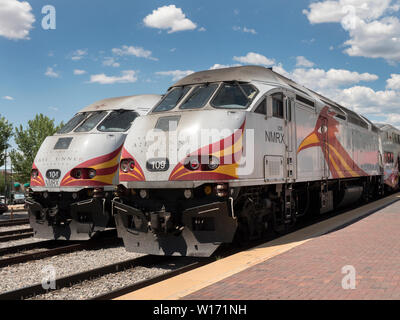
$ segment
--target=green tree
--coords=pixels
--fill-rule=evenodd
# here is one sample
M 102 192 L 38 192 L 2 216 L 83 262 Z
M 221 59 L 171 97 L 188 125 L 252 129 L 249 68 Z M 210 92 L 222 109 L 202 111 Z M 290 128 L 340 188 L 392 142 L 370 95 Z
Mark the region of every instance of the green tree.
M 12 124 L 9 124 L 7 120 L 3 117 L 0 117 L 0 166 L 4 165 L 5 150 L 9 147 L 9 139 L 11 138 L 13 129 Z
M 54 123 L 55 120 L 47 117 L 42 114 L 38 114 L 33 120 L 28 121 L 28 125 L 25 130 L 22 125 L 15 129 L 15 133 L 14 137 L 16 145 L 18 146 L 18 150 L 14 150 L 10 153 L 11 159 L 13 165 L 14 177 L 15 180 L 21 183 L 29 182 L 30 178 L 33 161 L 42 143 L 47 136 L 51 136 L 63 126 L 62 122 L 56 127 Z
M 6 190 L 5 189 L 5 182 L 4 173 L 2 172 L 0 172 L 0 195 L 4 195 Z M 10 175 L 8 173 L 7 178 L 7 189 L 9 193 L 13 188 L 13 187 Z

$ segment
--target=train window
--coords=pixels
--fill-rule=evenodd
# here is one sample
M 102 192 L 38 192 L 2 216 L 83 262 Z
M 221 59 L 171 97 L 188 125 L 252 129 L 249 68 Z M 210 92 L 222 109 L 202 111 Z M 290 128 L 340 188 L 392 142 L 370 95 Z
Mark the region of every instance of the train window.
M 258 92 L 256 88 L 249 84 L 240 84 L 237 82 L 233 83 L 223 83 L 214 99 L 212 100 L 211 105 L 216 108 L 235 109 L 246 109 L 251 103 L 257 94 Z
M 74 129 L 87 115 L 87 113 L 80 113 L 78 114 L 77 114 L 70 120 L 59 130 L 58 129 L 57 134 L 64 134 L 68 133 Z
M 86 119 L 74 132 L 88 132 L 94 128 L 104 117 L 107 113 L 106 111 L 98 111 L 90 114 Z
M 191 86 L 187 86 L 183 87 L 178 87 L 171 89 L 161 101 L 154 109 L 153 112 L 163 112 L 168 111 L 173 109 L 189 91 L 191 88 Z
M 119 111 L 114 111 L 109 114 L 100 124 L 97 128 L 98 131 L 105 132 L 125 132 L 131 127 L 131 123 L 135 120 L 138 115 L 136 112 L 128 110 L 117 110 Z
M 281 94 L 276 94 L 272 96 L 272 103 L 273 113 L 273 117 L 282 118 L 282 119 L 284 118 L 283 99 L 283 95 Z
M 219 86 L 216 84 L 212 84 L 210 85 L 203 85 L 197 86 L 194 88 L 186 99 L 184 103 L 180 106 L 180 109 L 197 109 L 202 108 L 205 104 L 210 98 L 217 88 Z
M 254 112 L 260 114 L 266 115 L 267 113 L 267 99 L 264 98 L 262 101 L 255 110 Z

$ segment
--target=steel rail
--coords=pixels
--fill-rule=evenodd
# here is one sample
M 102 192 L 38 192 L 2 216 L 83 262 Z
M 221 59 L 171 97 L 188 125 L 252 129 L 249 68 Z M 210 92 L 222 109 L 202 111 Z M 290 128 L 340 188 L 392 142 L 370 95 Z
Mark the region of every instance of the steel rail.
M 35 249 L 47 248 L 57 244 L 57 242 L 53 240 L 44 240 L 46 241 L 42 241 L 25 244 L 14 246 L 2 248 L 0 248 L 0 257 L 3 256 L 18 253 L 24 251 Z
M 198 261 L 182 267 L 160 275 L 156 276 L 152 278 L 140 281 L 135 283 L 131 285 L 126 286 L 92 298 L 88 300 L 111 300 L 124 295 L 138 290 L 168 279 L 187 272 L 208 264 L 216 260 L 215 259 L 205 258 L 202 261 Z
M 33 229 L 31 228 L 27 228 L 23 229 L 11 230 L 0 232 L 0 238 L 4 236 L 14 235 L 27 233 L 32 232 L 33 232 Z
M 15 226 L 29 224 L 29 220 L 27 217 L 26 219 L 22 219 L 8 220 L 0 221 L 0 227 Z
M 21 300 L 61 289 L 66 287 L 70 287 L 75 284 L 83 282 L 83 281 L 101 277 L 108 274 L 117 272 L 137 266 L 150 266 L 158 263 L 166 257 L 160 256 L 153 256 L 147 255 L 109 265 L 78 273 L 63 277 L 55 280 L 56 290 L 49 289 L 45 289 L 41 283 L 39 283 L 29 286 L 0 294 L 0 300 Z
M 29 233 L 24 233 L 14 234 L 6 236 L 0 236 L 0 242 L 5 242 L 17 240 L 24 239 L 28 238 L 33 237 L 34 233 L 32 232 L 27 232 Z

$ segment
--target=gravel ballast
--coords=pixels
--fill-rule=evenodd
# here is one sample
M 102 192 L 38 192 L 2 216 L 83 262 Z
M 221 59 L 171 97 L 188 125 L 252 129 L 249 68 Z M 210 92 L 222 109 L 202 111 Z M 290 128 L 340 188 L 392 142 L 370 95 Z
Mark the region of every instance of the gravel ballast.
M 56 273 L 55 277 L 58 278 L 112 264 L 142 256 L 144 254 L 128 253 L 122 245 L 93 250 L 85 250 L 67 254 L 56 256 L 3 268 L 0 269 L 0 293 L 2 293 L 42 282 L 42 280 L 47 274 L 45 271 L 49 266 L 54 268 Z
M 167 263 L 157 265 L 157 267 L 136 267 L 123 271 L 106 275 L 102 277 L 77 284 L 69 288 L 65 288 L 45 294 L 37 296 L 31 299 L 40 300 L 79 300 L 90 299 L 95 297 L 126 286 L 166 273 L 183 266 L 189 263 L 189 259 L 183 259 L 176 263 L 167 264 Z

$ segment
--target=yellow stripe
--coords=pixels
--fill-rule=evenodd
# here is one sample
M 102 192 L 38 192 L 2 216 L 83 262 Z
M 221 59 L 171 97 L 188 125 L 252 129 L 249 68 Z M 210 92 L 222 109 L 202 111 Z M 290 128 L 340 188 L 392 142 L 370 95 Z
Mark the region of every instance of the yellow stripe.
M 183 170 L 185 167 L 182 165 L 179 169 L 174 172 L 173 175 L 174 176 L 179 172 Z
M 110 160 L 106 162 L 98 164 L 98 165 L 92 166 L 90 167 L 96 170 L 100 169 L 107 168 L 115 166 L 118 162 L 120 156 L 120 152 L 117 156 Z
M 235 144 L 225 148 L 225 149 L 221 151 L 221 150 L 214 153 L 212 153 L 212 155 L 218 157 L 223 158 L 221 157 L 228 156 L 234 154 L 242 149 L 242 135 Z
M 330 160 L 332 163 L 334 167 L 340 178 L 342 178 L 345 176 L 342 173 L 341 169 L 340 171 L 336 163 L 331 156 L 329 156 Z
M 328 144 L 328 145 L 332 150 L 338 158 L 343 166 L 344 166 L 353 177 L 359 177 L 359 175 L 353 171 L 343 158 L 332 145 Z

